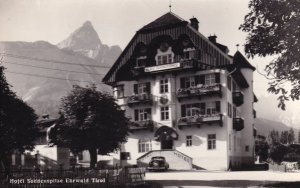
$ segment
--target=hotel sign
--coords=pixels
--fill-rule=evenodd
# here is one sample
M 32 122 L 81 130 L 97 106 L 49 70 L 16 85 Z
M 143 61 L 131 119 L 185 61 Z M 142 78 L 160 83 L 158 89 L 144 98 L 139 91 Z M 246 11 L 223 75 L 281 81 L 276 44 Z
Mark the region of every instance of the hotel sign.
M 159 65 L 157 66 L 147 67 L 145 68 L 145 72 L 153 72 L 165 70 L 178 68 L 180 67 L 180 63 L 172 63 L 170 64 Z

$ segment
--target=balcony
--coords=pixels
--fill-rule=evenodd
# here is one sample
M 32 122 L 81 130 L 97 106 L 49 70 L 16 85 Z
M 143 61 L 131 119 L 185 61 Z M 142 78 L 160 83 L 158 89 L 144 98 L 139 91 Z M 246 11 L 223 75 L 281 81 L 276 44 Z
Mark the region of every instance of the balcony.
M 199 115 L 186 117 L 182 117 L 177 120 L 177 124 L 179 129 L 184 128 L 182 127 L 187 127 L 196 126 L 199 128 L 202 126 L 200 125 L 208 124 L 219 123 L 220 126 L 223 126 L 222 119 L 222 114 L 216 114 L 212 115 Z
M 240 117 L 234 117 L 233 120 L 233 129 L 237 131 L 241 131 L 244 127 L 244 119 Z
M 143 121 L 135 121 L 130 123 L 129 128 L 130 132 L 132 132 L 142 130 L 150 130 L 152 133 L 154 129 L 154 122 L 151 120 L 145 120 Z
M 243 92 L 239 91 L 234 91 L 233 94 L 233 103 L 237 106 L 241 106 L 244 102 L 244 96 Z
M 153 101 L 153 98 L 152 94 L 145 93 L 143 94 L 136 94 L 129 97 L 128 98 L 127 103 L 129 107 L 140 104 L 145 104 L 152 105 Z
M 220 97 L 222 97 L 222 88 L 221 84 L 215 84 L 213 85 L 199 85 L 194 87 L 186 88 L 182 88 L 177 91 L 176 95 L 179 100 L 183 98 L 199 97 L 203 96 L 212 95 L 217 95 Z

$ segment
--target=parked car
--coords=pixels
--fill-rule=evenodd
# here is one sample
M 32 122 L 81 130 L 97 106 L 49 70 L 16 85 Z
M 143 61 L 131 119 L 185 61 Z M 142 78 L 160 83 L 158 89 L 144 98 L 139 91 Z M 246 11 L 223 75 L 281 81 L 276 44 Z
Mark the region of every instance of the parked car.
M 168 170 L 169 166 L 169 165 L 166 161 L 165 157 L 159 156 L 154 156 L 156 157 L 152 157 L 147 168 L 149 171 L 153 171 L 166 170 L 164 171 Z

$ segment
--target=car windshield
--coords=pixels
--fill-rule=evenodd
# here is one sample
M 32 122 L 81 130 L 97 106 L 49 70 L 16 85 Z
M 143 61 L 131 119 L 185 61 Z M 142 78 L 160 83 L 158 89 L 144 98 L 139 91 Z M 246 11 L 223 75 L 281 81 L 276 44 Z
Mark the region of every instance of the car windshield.
M 165 160 L 165 158 L 163 157 L 153 157 L 152 160 Z

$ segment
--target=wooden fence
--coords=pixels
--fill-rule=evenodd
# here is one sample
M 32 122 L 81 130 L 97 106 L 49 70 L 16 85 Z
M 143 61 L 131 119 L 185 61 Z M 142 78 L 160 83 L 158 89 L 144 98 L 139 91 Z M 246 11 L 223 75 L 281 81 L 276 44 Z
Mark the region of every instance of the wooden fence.
M 145 183 L 145 168 L 122 168 L 110 169 L 92 170 L 88 169 L 78 168 L 79 169 L 67 170 L 63 169 L 53 170 L 37 171 L 39 170 L 15 170 L 10 173 L 10 177 L 3 179 L 0 185 L 1 188 L 67 188 L 81 188 L 85 187 L 92 188 L 106 188 L 110 187 L 115 188 L 130 186 L 140 185 Z M 1 177 L 4 177 L 4 172 L 0 172 Z

